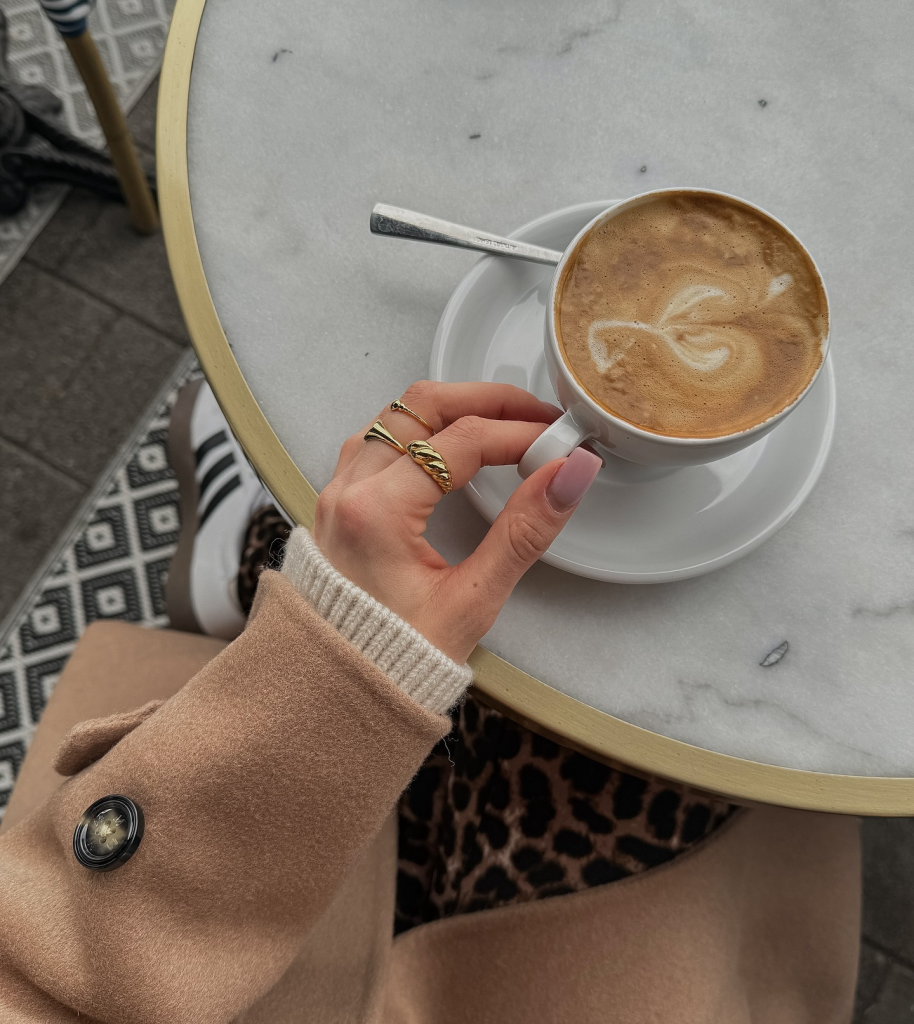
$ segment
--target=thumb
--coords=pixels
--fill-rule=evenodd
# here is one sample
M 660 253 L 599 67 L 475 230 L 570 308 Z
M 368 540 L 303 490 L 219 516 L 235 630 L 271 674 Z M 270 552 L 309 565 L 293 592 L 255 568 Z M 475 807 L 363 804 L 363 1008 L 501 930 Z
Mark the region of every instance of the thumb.
M 591 485 L 602 465 L 600 457 L 584 448 L 577 448 L 567 458 L 550 462 L 529 477 L 514 493 L 475 552 L 459 566 L 472 577 L 475 586 L 483 582 L 486 603 L 493 602 L 495 607 L 487 610 L 493 621 L 516 584 L 529 567 L 539 559 L 562 530 L 579 502 Z

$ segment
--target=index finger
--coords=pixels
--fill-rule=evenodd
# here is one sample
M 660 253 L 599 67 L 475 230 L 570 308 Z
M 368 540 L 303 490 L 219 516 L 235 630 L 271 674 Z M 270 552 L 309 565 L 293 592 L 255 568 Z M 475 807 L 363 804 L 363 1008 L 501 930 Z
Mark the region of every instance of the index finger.
M 563 413 L 557 407 L 541 401 L 529 392 L 513 385 L 478 382 L 447 383 L 424 380 L 413 384 L 402 394 L 401 403 L 425 420 L 435 433 L 466 416 L 495 420 L 523 421 L 550 424 Z M 399 456 L 396 451 L 376 442 L 369 444 L 362 439 L 367 426 L 360 433 L 351 437 L 344 446 L 334 476 L 347 469 L 358 478 L 370 476 L 393 464 Z M 417 439 L 425 439 L 431 434 L 405 413 L 386 408 L 379 419 L 389 432 L 404 444 Z
M 551 423 L 563 413 L 555 406 L 540 400 L 528 391 L 512 385 L 483 382 L 467 382 L 451 383 L 423 380 L 412 384 L 400 399 L 403 403 L 426 420 L 436 433 L 466 415 L 498 420 L 523 420 L 535 422 Z M 394 417 L 399 418 L 398 413 L 385 413 L 384 421 L 393 430 Z
M 452 490 L 461 488 L 484 466 L 516 465 L 530 446 L 542 433 L 544 426 L 540 423 L 525 421 L 500 421 L 469 416 L 462 418 L 431 438 L 431 451 L 441 459 L 449 472 Z M 403 456 L 374 478 L 379 507 L 399 505 L 405 509 L 415 511 L 421 510 L 425 518 L 445 493 L 437 482 L 422 468 L 421 461 L 409 456 Z

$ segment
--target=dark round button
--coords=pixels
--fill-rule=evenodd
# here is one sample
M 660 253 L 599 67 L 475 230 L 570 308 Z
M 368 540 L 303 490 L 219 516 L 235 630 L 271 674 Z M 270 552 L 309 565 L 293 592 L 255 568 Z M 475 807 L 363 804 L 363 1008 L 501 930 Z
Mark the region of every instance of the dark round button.
M 85 811 L 74 833 L 73 846 L 76 858 L 84 867 L 98 871 L 107 871 L 122 865 L 133 855 L 141 841 L 144 829 L 144 818 L 141 808 L 127 797 L 120 795 L 109 795 L 95 802 Z

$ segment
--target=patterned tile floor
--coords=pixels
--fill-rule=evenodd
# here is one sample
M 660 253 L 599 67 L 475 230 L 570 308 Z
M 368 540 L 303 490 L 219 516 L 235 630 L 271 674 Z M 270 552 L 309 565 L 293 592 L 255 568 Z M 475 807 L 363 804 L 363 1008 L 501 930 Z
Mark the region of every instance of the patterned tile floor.
M 164 475 L 161 402 L 143 424 L 134 451 L 117 462 L 113 477 L 104 469 L 121 450 L 143 410 L 161 392 L 186 350 L 186 337 L 172 289 L 160 236 L 142 240 L 130 231 L 124 210 L 73 192 L 0 289 L 0 561 L 0 620 L 16 607 L 29 618 L 0 648 L 0 802 L 4 802 L 35 724 L 73 639 L 89 616 L 136 617 L 153 625 L 161 625 L 160 578 L 174 535 L 173 483 Z M 864 922 L 856 1024 L 914 1024 L 914 819 L 871 819 L 864 822 Z M 155 89 L 141 99 L 130 119 L 142 149 L 152 156 Z M 22 606 L 21 596 L 50 552 L 56 553 L 40 586 L 28 592 L 40 598 Z M 74 513 L 87 502 L 98 512 L 73 524 Z M 115 482 L 117 490 L 95 490 L 99 477 Z
M 102 135 L 78 74 L 58 34 L 34 0 L 0 0 L 0 6 L 8 21 L 10 44 L 10 68 L 15 79 L 22 84 L 45 86 L 61 99 L 63 107 L 60 117 L 69 131 L 91 145 L 98 146 L 103 143 Z M 115 90 L 127 110 L 132 106 L 156 74 L 175 0 L 98 0 L 90 17 L 90 29 L 102 55 Z M 0 282 L 10 273 L 35 236 L 59 206 L 69 190 L 60 186 L 47 186 L 33 192 L 30 202 L 17 216 L 0 220 Z
M 26 589 L 0 629 L 0 816 L 29 742 L 60 673 L 84 629 L 96 619 L 115 618 L 159 628 L 167 626 L 163 588 L 180 527 L 177 486 L 166 453 L 167 424 L 178 385 L 200 371 L 189 352 L 180 358 L 176 369 L 140 425 L 113 460 L 53 552 L 49 563 Z
M 184 352 L 187 338 L 170 278 L 161 235 L 144 238 L 132 231 L 126 211 L 120 204 L 107 204 L 86 193 L 73 191 L 41 233 L 20 263 L 0 287 L 0 565 L 0 622 L 4 618 L 56 540 Z M 146 160 L 153 160 L 156 86 L 149 88 L 128 118 Z

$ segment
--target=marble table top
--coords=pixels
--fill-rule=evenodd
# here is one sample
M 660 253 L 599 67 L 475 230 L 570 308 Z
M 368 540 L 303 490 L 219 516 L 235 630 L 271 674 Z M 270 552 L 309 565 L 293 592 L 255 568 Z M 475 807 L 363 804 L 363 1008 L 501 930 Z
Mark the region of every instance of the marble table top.
M 191 79 L 188 132 L 190 190 L 199 245 L 213 299 L 239 364 L 279 438 L 317 490 L 328 483 L 341 441 L 427 369 L 437 322 L 452 290 L 476 260 L 472 254 L 369 236 L 369 209 L 379 200 L 505 233 L 554 208 L 667 186 L 694 185 L 729 191 L 766 207 L 802 237 L 823 271 L 831 299 L 838 414 L 834 447 L 824 474 L 806 505 L 782 531 L 745 559 L 705 577 L 652 587 L 599 583 L 540 564 L 526 578 L 485 640 L 489 648 L 552 686 L 627 721 L 706 748 L 776 765 L 844 774 L 914 775 L 914 418 L 909 414 L 914 376 L 914 216 L 906 199 L 914 190 L 914 96 L 909 41 L 914 35 L 914 6 L 900 0 L 869 6 L 850 1 L 773 0 L 761 6 L 726 0 L 578 0 L 456 4 L 439 0 L 311 0 L 262 0 L 255 9 L 239 0 L 220 0 L 205 7 Z M 449 558 L 461 557 L 486 528 L 462 494 L 453 494 L 433 517 L 432 538 Z M 786 639 L 788 654 L 769 668 L 759 663 Z

